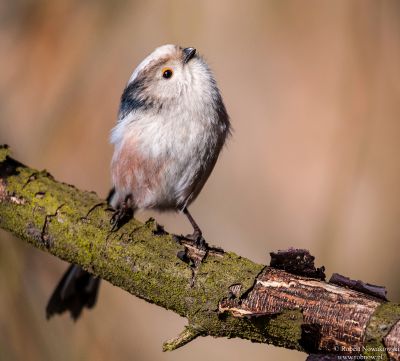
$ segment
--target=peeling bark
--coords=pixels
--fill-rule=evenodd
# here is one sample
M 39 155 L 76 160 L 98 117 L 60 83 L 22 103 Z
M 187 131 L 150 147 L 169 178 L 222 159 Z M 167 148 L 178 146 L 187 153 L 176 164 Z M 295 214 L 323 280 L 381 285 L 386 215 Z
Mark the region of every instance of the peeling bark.
M 387 296 L 387 291 L 385 287 L 371 284 L 358 280 L 352 280 L 349 278 L 336 273 L 334 273 L 330 279 L 329 283 L 338 285 L 343 287 L 347 287 L 354 290 L 362 292 L 381 299 L 387 301 L 386 294 Z
M 304 348 L 311 352 L 319 351 L 328 352 L 335 352 L 342 350 L 349 354 L 357 353 L 363 344 L 367 324 L 371 316 L 380 304 L 378 300 L 355 291 L 350 290 L 312 279 L 289 274 L 267 266 L 257 278 L 255 285 L 245 298 L 231 300 L 225 299 L 219 305 L 220 312 L 230 312 L 236 317 L 252 317 L 278 314 L 285 310 L 301 310 L 303 317 L 301 342 Z
M 312 278 L 316 278 L 324 281 L 326 277 L 324 272 L 325 268 L 324 267 L 316 268 L 314 264 L 314 256 L 311 255 L 308 250 L 291 248 L 287 250 L 280 250 L 277 252 L 271 252 L 270 255 L 271 257 L 270 266 L 279 269 L 283 270 L 289 273 Z
M 112 213 L 107 206 L 95 193 L 81 191 L 70 185 L 58 182 L 46 171 L 35 171 L 10 158 L 8 149 L 0 146 L 0 227 L 40 249 L 74 264 L 147 301 L 175 312 L 188 320 L 188 326 L 175 338 L 164 344 L 164 350 L 172 350 L 183 345 L 200 336 L 236 337 L 317 354 L 355 354 L 360 353 L 377 355 L 387 359 L 386 351 L 372 351 L 388 345 L 397 345 L 399 341 L 399 327 L 396 323 L 400 318 L 400 306 L 360 292 L 321 281 L 321 269 L 311 268 L 311 255 L 304 254 L 302 266 L 296 263 L 297 256 L 291 259 L 289 268 L 286 261 L 280 262 L 281 268 L 294 272 L 304 266 L 315 277 L 311 278 L 256 264 L 240 256 L 216 248 L 201 255 L 188 245 L 177 241 L 152 219 L 143 224 L 134 219 L 114 233 L 110 231 L 110 218 Z M 394 359 L 400 359 L 394 353 Z

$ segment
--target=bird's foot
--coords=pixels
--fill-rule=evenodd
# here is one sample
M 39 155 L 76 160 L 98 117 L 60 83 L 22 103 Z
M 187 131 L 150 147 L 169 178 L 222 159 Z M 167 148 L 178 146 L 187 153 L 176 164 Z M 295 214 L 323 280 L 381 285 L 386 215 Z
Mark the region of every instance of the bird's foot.
M 181 244 L 187 246 L 194 248 L 200 251 L 207 252 L 210 248 L 208 244 L 205 240 L 203 236 L 199 233 L 194 232 L 193 234 L 185 235 L 187 236 L 180 235 L 176 235 L 175 234 L 174 239 Z
M 119 208 L 115 210 L 110 220 L 111 225 L 112 225 L 111 231 L 113 232 L 118 230 L 119 229 L 133 218 L 133 209 L 124 204 L 124 205 Z
M 190 234 L 185 236 L 181 235 L 174 235 L 173 237 L 179 244 L 184 246 L 186 250 L 178 252 L 178 258 L 187 263 L 191 260 L 195 259 L 197 260 L 196 264 L 200 259 L 200 264 L 208 254 L 215 256 L 221 256 L 224 254 L 224 250 L 219 247 L 210 246 L 201 235 Z
M 202 235 L 194 233 L 190 235 L 185 236 L 181 235 L 180 236 L 174 235 L 174 238 L 179 244 L 184 246 L 184 249 L 179 251 L 177 254 L 178 258 L 189 265 L 192 271 L 192 276 L 190 282 L 190 287 L 193 287 L 195 283 L 196 275 L 200 266 L 207 257 L 209 255 L 220 257 L 224 256 L 224 251 L 220 248 L 209 246 Z
M 201 233 L 199 234 L 195 232 L 195 233 L 184 236 L 184 239 L 191 242 L 193 245 L 194 246 L 200 250 L 206 251 L 210 249 L 210 248 L 208 244 L 204 238 Z
M 177 235 L 173 237 L 179 244 L 184 246 L 184 249 L 177 253 L 177 257 L 182 261 L 190 265 L 193 273 L 191 283 L 193 286 L 194 278 L 197 269 L 203 261 L 207 256 L 209 250 L 209 246 L 202 236 L 195 236 L 191 235 L 183 236 L 184 235 L 177 236 Z

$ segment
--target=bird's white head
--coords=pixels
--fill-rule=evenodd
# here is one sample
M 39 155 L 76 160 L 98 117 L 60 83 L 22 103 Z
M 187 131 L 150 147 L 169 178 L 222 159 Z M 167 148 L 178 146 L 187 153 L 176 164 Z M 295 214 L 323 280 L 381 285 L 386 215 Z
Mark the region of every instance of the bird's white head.
M 156 111 L 165 110 L 169 108 L 176 108 L 176 105 L 186 102 L 188 107 L 194 107 L 211 106 L 212 108 L 221 107 L 221 98 L 212 73 L 204 59 L 197 53 L 196 49 L 190 47 L 184 48 L 174 45 L 164 45 L 156 49 L 140 63 L 131 76 L 123 94 L 121 100 L 119 119 L 122 119 L 132 112 L 139 110 L 149 110 Z

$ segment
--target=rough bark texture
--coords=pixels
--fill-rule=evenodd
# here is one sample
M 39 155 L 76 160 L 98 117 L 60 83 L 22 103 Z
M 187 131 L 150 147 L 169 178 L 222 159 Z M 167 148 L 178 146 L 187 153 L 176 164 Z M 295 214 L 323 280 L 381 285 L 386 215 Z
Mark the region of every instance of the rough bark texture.
M 396 361 L 400 360 L 400 341 L 399 343 L 400 337 L 400 321 L 398 321 L 392 328 L 389 333 L 384 339 L 384 344 L 389 355 L 391 359 L 396 360 Z
M 35 246 L 64 260 L 80 265 L 86 270 L 139 297 L 157 305 L 171 310 L 188 319 L 188 325 L 180 335 L 164 344 L 164 350 L 172 350 L 189 342 L 199 336 L 236 337 L 319 354 L 359 354 L 380 356 L 387 360 L 386 344 L 393 348 L 399 347 L 399 332 L 400 306 L 357 291 L 324 282 L 316 278 L 310 278 L 254 263 L 249 260 L 229 252 L 213 251 L 201 256 L 202 262 L 197 261 L 191 248 L 179 243 L 152 219 L 143 224 L 134 219 L 116 232 L 110 232 L 109 220 L 112 214 L 105 202 L 99 199 L 95 193 L 81 191 L 70 185 L 58 182 L 46 171 L 37 171 L 25 166 L 9 157 L 9 149 L 0 146 L 0 227 Z M 399 359 L 399 354 L 394 351 L 390 354 L 395 360 Z
M 267 266 L 257 278 L 255 285 L 246 297 L 223 300 L 219 306 L 221 312 L 228 311 L 237 317 L 252 316 L 270 316 L 279 314 L 286 310 L 301 310 L 303 321 L 301 342 L 306 349 L 317 351 L 331 351 L 337 348 L 343 350 L 350 347 L 349 353 L 353 353 L 363 345 L 365 332 L 369 319 L 380 304 L 377 300 L 352 290 L 343 288 L 313 279 L 293 275 Z

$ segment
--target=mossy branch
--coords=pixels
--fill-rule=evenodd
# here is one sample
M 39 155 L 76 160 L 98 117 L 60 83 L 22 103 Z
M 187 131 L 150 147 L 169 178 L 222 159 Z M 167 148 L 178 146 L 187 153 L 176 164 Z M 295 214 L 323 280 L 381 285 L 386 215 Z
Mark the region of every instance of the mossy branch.
M 184 262 L 176 255 L 184 253 L 190 258 L 194 250 L 179 243 L 152 219 L 143 224 L 134 219 L 114 233 L 110 231 L 111 210 L 95 193 L 80 191 L 73 186 L 56 181 L 48 172 L 34 170 L 10 158 L 8 147 L 0 146 L 0 227 L 40 249 L 74 264 L 147 301 L 175 312 L 188 320 L 188 325 L 178 337 L 165 343 L 164 350 L 172 350 L 185 344 L 199 336 L 236 337 L 308 352 L 324 354 L 344 353 L 373 355 L 398 359 L 400 354 L 384 347 L 399 348 L 400 306 L 357 291 L 324 282 L 315 278 L 304 277 L 254 263 L 247 259 L 229 252 L 208 252 L 201 262 Z

